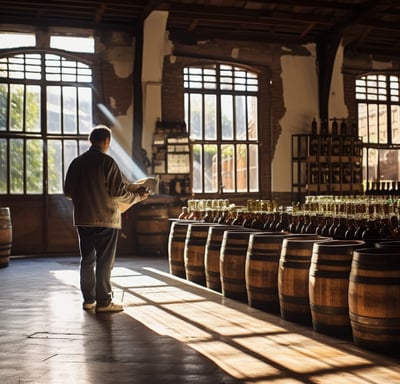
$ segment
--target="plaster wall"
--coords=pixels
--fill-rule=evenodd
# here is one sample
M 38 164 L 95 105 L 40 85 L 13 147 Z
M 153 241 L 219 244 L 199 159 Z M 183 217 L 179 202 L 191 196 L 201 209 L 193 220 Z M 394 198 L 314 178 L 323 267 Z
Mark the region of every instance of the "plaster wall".
M 342 71 L 343 60 L 344 54 L 344 50 L 342 44 L 338 49 L 333 70 L 332 74 L 332 78 L 330 90 L 329 101 L 329 115 L 332 120 L 332 118 L 343 119 L 341 118 L 347 119 L 349 115 L 348 109 L 345 103 L 344 88 L 344 83 Z
M 113 132 L 113 140 L 110 147 L 116 152 L 123 150 L 127 154 L 131 154 L 133 133 L 132 129 L 133 113 L 132 86 L 134 47 L 131 40 L 127 40 L 120 34 L 114 33 L 103 39 L 102 43 L 97 42 L 97 49 L 101 48 L 101 53 L 103 62 L 102 66 L 100 91 L 102 94 L 101 101 L 97 106 L 102 116 L 105 120 L 99 122 L 111 124 Z
M 161 117 L 161 105 L 162 71 L 165 52 L 170 50 L 165 28 L 168 16 L 168 12 L 158 11 L 153 11 L 147 18 L 144 24 L 143 66 L 142 71 L 143 110 L 143 121 L 142 146 L 146 151 L 148 155 L 151 155 L 153 135 L 157 119 Z
M 286 111 L 283 117 L 279 122 L 281 129 L 281 133 L 278 139 L 272 163 L 272 192 L 287 192 L 291 190 L 291 135 L 301 133 L 310 133 L 312 119 L 318 116 L 318 81 L 315 62 L 316 58 L 315 45 L 310 45 L 306 47 L 310 52 L 311 56 L 297 56 L 288 54 L 281 56 L 281 64 L 282 70 L 281 75 L 283 90 L 284 107 Z

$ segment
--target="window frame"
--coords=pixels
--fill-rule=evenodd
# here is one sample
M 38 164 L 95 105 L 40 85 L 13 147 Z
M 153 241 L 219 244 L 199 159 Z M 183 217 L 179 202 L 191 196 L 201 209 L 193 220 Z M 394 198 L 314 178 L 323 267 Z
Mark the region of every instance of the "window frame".
M 358 132 L 363 141 L 363 181 L 365 185 L 365 190 L 371 188 L 372 183 L 383 184 L 385 189 L 390 189 L 394 182 L 399 181 L 400 171 L 400 123 L 399 119 L 400 109 L 400 75 L 391 73 L 380 73 L 368 73 L 356 77 L 355 82 L 355 99 L 357 104 Z M 397 163 L 395 167 L 397 171 L 392 169 L 393 161 L 388 161 L 389 157 L 397 154 Z M 393 114 L 394 108 L 398 111 Z
M 65 149 L 65 144 L 75 143 L 74 157 L 88 147 L 88 134 L 93 125 L 95 97 L 93 90 L 93 63 L 88 59 L 88 55 L 81 56 L 54 49 L 45 49 L 41 50 L 23 48 L 0 53 L 0 60 L 3 65 L 3 75 L 0 79 L 0 84 L 6 88 L 6 104 L 2 107 L 6 109 L 5 126 L 0 128 L 0 140 L 3 144 L 1 153 L 3 166 L 0 170 L 4 182 L 0 189 L 0 195 L 23 196 L 62 194 L 63 182 L 67 168 L 72 158 Z M 86 103 L 85 111 L 88 117 L 84 128 L 80 130 L 79 123 L 75 132 L 67 132 L 65 128 L 65 112 L 71 112 L 63 100 L 63 95 L 65 88 L 76 93 L 76 104 L 71 111 L 75 111 L 75 118 L 79 121 L 83 121 L 80 116 L 82 109 L 80 93 L 84 89 L 85 94 L 91 98 Z M 42 174 L 37 183 L 42 185 L 35 187 L 33 191 L 29 186 L 29 169 L 33 167 L 29 165 L 27 145 L 36 141 L 37 146 L 41 147 L 40 158 Z M 26 116 L 28 108 L 26 97 L 26 89 L 33 86 L 39 88 L 38 129 L 33 131 L 28 129 Z M 23 88 L 21 115 L 21 129 L 14 129 L 10 124 L 10 87 L 16 84 Z M 60 104 L 59 116 L 60 124 L 60 129 L 52 132 L 48 123 L 48 102 L 49 90 L 52 86 L 59 88 Z M 22 185 L 16 189 L 12 187 L 11 164 L 11 144 L 18 141 L 22 143 L 22 156 L 20 168 Z M 7 76 L 11 67 L 8 63 L 17 57 L 23 58 L 23 64 L 21 68 L 28 69 L 33 72 L 22 71 L 19 75 Z M 53 155 L 53 160 L 57 158 L 55 166 L 60 174 L 55 179 L 49 163 Z M 40 58 L 40 65 L 39 61 L 29 66 L 29 57 Z M 52 143 L 61 149 L 52 151 Z M 48 66 L 49 61 L 53 64 Z M 8 69 L 4 73 L 4 68 Z
M 259 124 L 260 120 L 259 101 L 260 97 L 259 74 L 256 70 L 235 64 L 218 62 L 208 63 L 191 63 L 183 67 L 183 84 L 185 119 L 189 135 L 191 139 L 192 167 L 192 175 L 194 183 L 192 183 L 192 193 L 198 195 L 207 195 L 215 193 L 257 195 L 261 194 L 260 157 L 260 133 Z M 201 109 L 200 128 L 194 129 L 195 124 L 191 121 L 192 113 L 191 109 L 194 104 L 191 99 L 194 95 L 200 99 Z M 214 98 L 215 118 L 214 127 L 210 128 L 204 117 L 207 104 L 205 100 Z M 245 154 L 242 158 L 245 162 L 244 183 L 240 184 L 238 175 L 242 170 L 238 166 L 238 155 L 241 147 Z M 232 127 L 227 129 L 223 125 L 224 112 L 222 107 L 224 98 L 227 102 L 225 110 L 230 109 Z M 238 105 L 245 105 L 242 130 L 238 128 Z M 212 163 L 208 168 L 205 164 L 207 148 L 215 153 L 212 157 Z M 201 171 L 196 170 L 195 163 L 197 155 L 201 160 Z M 208 174 L 207 169 L 217 169 L 212 173 L 209 184 L 205 181 Z M 224 172 L 231 172 L 232 184 L 226 186 L 226 181 L 230 181 L 230 177 L 224 177 Z M 253 137 L 251 137 L 250 122 L 253 121 Z M 254 106 L 255 112 L 251 111 L 249 104 Z M 232 161 L 226 155 L 232 152 Z M 200 180 L 200 186 L 194 184 Z M 250 120 L 250 114 L 254 118 Z M 222 162 L 226 164 L 225 169 Z

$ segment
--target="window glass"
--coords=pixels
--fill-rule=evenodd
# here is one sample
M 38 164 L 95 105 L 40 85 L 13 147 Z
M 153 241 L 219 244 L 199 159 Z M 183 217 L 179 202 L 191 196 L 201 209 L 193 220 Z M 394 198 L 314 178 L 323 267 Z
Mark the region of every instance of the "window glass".
M 399 151 L 390 149 L 380 149 L 379 152 L 379 171 L 381 179 L 386 181 L 389 180 L 398 180 L 399 170 Z
M 88 134 L 92 128 L 92 123 L 93 119 L 92 112 L 92 89 L 88 87 L 79 87 L 78 90 L 78 100 L 79 110 L 78 115 L 79 124 L 78 126 L 80 134 Z
M 41 128 L 40 123 L 40 108 L 41 104 L 40 93 L 40 86 L 32 85 L 28 85 L 26 88 L 26 132 L 40 132 Z
M 236 187 L 235 166 L 236 166 L 235 153 L 235 149 L 234 145 L 229 144 L 229 145 L 226 144 L 221 146 L 221 168 L 222 184 L 224 188 L 224 192 L 233 192 L 236 190 L 235 185 Z
M 47 118 L 47 133 L 61 133 L 61 118 L 62 114 L 61 105 L 61 86 L 47 86 L 47 104 L 46 108 Z
M 191 94 L 190 97 L 190 125 L 191 129 L 190 131 L 190 135 L 192 139 L 202 139 L 203 110 L 202 95 L 200 94 Z
M 24 104 L 24 86 L 20 84 L 11 84 L 10 87 L 10 131 L 14 131 L 21 132 L 23 131 Z
M 7 193 L 7 185 L 8 177 L 7 179 L 8 172 L 7 151 L 7 143 L 6 139 L 0 139 L 0 193 L 4 194 Z
M 64 143 L 64 163 L 63 161 L 64 167 L 64 177 L 65 179 L 67 169 L 74 158 L 78 156 L 78 144 L 76 140 L 65 140 Z
M 222 140 L 232 140 L 233 138 L 233 95 L 221 95 L 221 118 Z
M 205 140 L 217 140 L 217 126 L 216 103 L 216 95 L 205 95 L 204 97 L 205 103 L 204 107 L 205 111 L 204 115 L 205 121 L 204 120 L 205 126 Z
M 10 167 L 10 192 L 13 194 L 22 194 L 24 191 L 24 139 L 10 139 L 10 157 L 9 161 Z
M 0 131 L 6 131 L 8 126 L 7 122 L 8 112 L 7 114 L 8 104 L 8 85 L 6 84 L 1 84 L 0 82 Z
M 400 144 L 400 105 L 391 105 L 391 131 L 392 143 L 395 144 Z
M 377 104 L 369 104 L 368 107 L 368 135 L 369 141 L 374 143 L 378 143 L 378 136 L 379 138 L 378 129 L 378 108 Z
M 247 187 L 248 176 L 247 172 L 248 170 L 248 166 L 247 159 L 248 161 L 247 146 L 244 144 L 240 144 L 236 146 L 236 156 L 237 162 L 236 160 L 237 190 L 239 192 L 246 192 L 248 188 Z
M 77 133 L 77 89 L 74 87 L 67 87 L 62 88 L 63 112 L 62 114 L 63 118 L 63 123 L 64 133 L 68 134 Z
M 239 140 L 244 140 L 246 139 L 247 131 L 247 118 L 246 114 L 247 110 L 246 102 L 246 98 L 245 94 L 240 96 L 236 96 L 235 99 L 235 111 L 236 135 L 236 139 Z
M 84 37 L 62 36 L 54 36 L 56 35 L 50 37 L 50 47 L 53 48 L 61 49 L 73 52 L 78 52 L 95 53 L 95 40 L 91 37 Z
M 379 105 L 378 110 L 378 128 L 377 128 L 379 136 L 379 143 L 384 144 L 388 144 L 388 134 L 387 113 L 387 106 L 385 105 Z
M 218 167 L 217 145 L 208 144 L 204 146 L 204 192 L 213 193 L 218 191 L 217 179 Z
M 249 165 L 248 169 L 249 173 L 249 188 L 250 192 L 257 192 L 259 189 L 259 184 L 258 163 L 258 145 L 254 144 L 250 144 L 249 147 Z
M 36 39 L 35 34 L 25 33 L 21 33 L 5 32 L 0 34 L 0 46 L 4 49 L 8 48 L 29 47 L 34 47 L 36 44 Z
M 49 140 L 47 145 L 48 149 L 48 161 L 47 165 L 48 169 L 48 187 L 49 193 L 54 194 L 63 193 L 63 182 L 62 159 L 62 144 L 61 140 Z
M 26 194 L 39 194 L 43 193 L 43 141 L 38 139 L 32 140 L 30 139 L 26 141 Z
M 200 144 L 196 144 L 194 145 L 193 146 L 192 152 L 193 160 L 193 171 L 192 173 L 193 177 L 192 184 L 193 192 L 197 193 L 201 193 L 203 190 L 203 166 L 202 147 Z
M 248 132 L 248 136 L 250 140 L 258 140 L 258 108 L 257 97 L 253 96 L 247 96 L 247 117 L 248 119 L 247 124 Z

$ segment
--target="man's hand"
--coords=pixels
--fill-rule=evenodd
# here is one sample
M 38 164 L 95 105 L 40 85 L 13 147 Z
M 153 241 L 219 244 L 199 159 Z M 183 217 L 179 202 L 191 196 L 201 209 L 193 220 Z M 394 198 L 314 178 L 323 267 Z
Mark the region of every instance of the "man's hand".
M 150 191 L 147 188 L 143 187 L 139 187 L 135 192 L 139 194 L 140 196 L 141 197 L 146 198 L 150 195 Z

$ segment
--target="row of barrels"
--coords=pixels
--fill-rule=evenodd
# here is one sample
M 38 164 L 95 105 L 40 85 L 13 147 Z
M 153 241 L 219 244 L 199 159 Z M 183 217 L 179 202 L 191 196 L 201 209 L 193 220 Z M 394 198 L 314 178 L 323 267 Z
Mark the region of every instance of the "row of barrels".
M 312 234 L 294 234 L 286 232 L 262 232 L 246 228 L 235 228 L 225 225 L 175 220 L 171 224 L 168 243 L 169 266 L 171 274 L 205 286 L 213 290 L 221 292 L 223 296 L 244 302 L 255 308 L 278 314 L 285 320 L 312 326 L 315 331 L 346 339 L 352 338 L 357 346 L 384 352 L 400 350 L 400 243 L 395 241 L 379 243 L 375 248 L 367 248 L 362 240 L 339 240 Z

